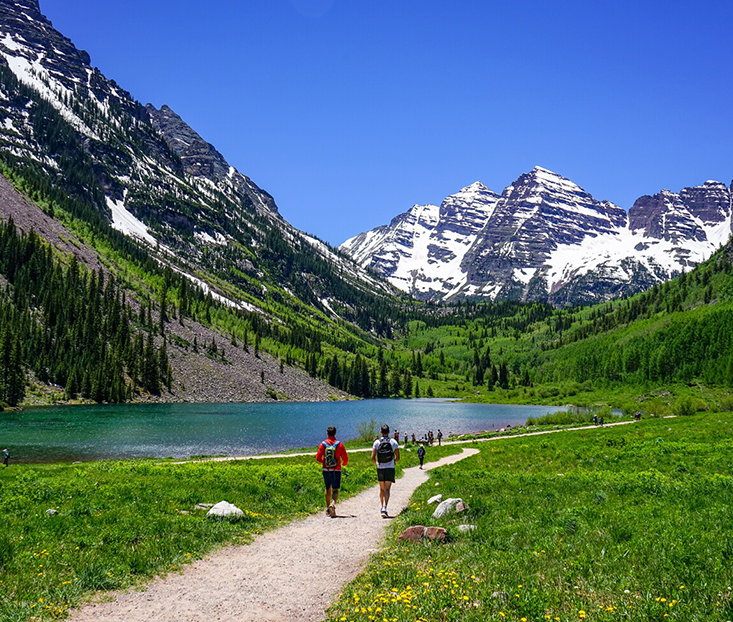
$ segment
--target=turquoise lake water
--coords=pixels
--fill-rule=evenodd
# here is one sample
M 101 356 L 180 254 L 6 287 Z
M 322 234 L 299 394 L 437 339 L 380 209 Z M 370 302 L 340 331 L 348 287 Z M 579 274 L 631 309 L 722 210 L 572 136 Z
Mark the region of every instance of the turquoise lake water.
M 549 406 L 467 404 L 437 399 L 415 399 L 411 400 L 372 400 L 318 403 L 102 405 L 30 409 L 16 413 L 0 413 L 0 448 L 9 447 L 12 462 L 37 462 L 82 461 L 113 458 L 171 457 L 188 458 L 193 455 L 253 455 L 304 447 L 314 447 L 324 438 L 326 426 L 336 425 L 339 439 L 346 441 L 355 436 L 359 423 L 374 419 L 404 433 L 415 433 L 418 439 L 431 428 L 435 433 L 439 427 L 444 434 L 476 432 L 524 424 L 529 416 L 540 416 L 559 409 Z

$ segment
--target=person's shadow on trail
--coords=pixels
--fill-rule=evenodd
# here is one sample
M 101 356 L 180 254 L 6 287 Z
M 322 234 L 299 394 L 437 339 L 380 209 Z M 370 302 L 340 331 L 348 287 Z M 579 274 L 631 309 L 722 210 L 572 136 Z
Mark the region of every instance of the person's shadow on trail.
M 351 519 L 358 518 L 357 516 L 352 514 L 353 515 L 336 515 L 331 518 L 332 520 L 337 519 Z M 382 519 L 387 520 L 392 520 L 396 518 L 396 516 L 386 515 L 388 516 L 382 516 Z

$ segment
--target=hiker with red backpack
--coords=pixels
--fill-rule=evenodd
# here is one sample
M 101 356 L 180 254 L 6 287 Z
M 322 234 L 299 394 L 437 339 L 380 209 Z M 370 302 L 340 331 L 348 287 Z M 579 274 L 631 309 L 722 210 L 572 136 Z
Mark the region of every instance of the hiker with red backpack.
M 343 444 L 335 438 L 336 434 L 336 428 L 330 425 L 327 429 L 327 437 L 319 446 L 316 456 L 316 460 L 322 464 L 325 490 L 326 514 L 332 518 L 336 516 L 335 504 L 337 500 L 341 482 L 341 467 L 348 465 L 348 458 L 347 453 Z
M 391 485 L 395 482 L 395 464 L 400 458 L 399 443 L 389 437 L 390 428 L 386 424 L 381 427 L 381 437 L 374 442 L 371 457 L 372 462 L 376 465 L 380 490 L 380 511 L 382 518 L 388 518 L 387 506 L 389 501 Z

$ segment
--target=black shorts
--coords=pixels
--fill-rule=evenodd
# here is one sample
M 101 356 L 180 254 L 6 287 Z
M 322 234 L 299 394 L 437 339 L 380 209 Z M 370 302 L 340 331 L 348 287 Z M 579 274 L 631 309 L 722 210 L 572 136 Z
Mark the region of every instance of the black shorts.
M 330 488 L 334 490 L 339 490 L 341 482 L 341 470 L 323 470 L 323 476 L 325 488 L 328 490 Z
M 378 477 L 378 481 L 388 481 L 394 483 L 395 481 L 395 468 L 378 468 L 377 471 Z

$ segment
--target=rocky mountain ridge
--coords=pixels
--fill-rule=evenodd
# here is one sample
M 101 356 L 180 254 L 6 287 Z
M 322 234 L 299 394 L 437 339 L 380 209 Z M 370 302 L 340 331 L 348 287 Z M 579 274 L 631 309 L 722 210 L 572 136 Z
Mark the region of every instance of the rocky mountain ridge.
M 341 250 L 406 292 L 425 300 L 451 300 L 464 298 L 544 300 L 561 305 L 587 304 L 641 291 L 699 264 L 730 239 L 733 209 L 731 188 L 715 180 L 674 193 L 667 190 L 639 198 L 628 212 L 608 201 L 598 201 L 574 182 L 539 166 L 512 183 L 499 195 L 478 182 L 445 199 L 440 205 L 415 206 L 386 225 L 353 237 L 342 244 Z
M 44 17 L 36 0 L 0 0 L 0 159 L 6 168 L 31 176 L 44 186 L 78 202 L 82 218 L 105 222 L 143 245 L 157 260 L 169 264 L 228 305 L 250 310 L 259 307 L 271 294 L 296 306 L 306 303 L 330 317 L 357 316 L 363 295 L 390 296 L 393 290 L 320 241 L 297 230 L 280 216 L 273 197 L 236 169 L 167 106 L 142 105 L 91 65 L 89 54 L 79 50 Z

